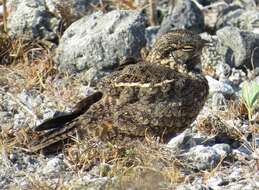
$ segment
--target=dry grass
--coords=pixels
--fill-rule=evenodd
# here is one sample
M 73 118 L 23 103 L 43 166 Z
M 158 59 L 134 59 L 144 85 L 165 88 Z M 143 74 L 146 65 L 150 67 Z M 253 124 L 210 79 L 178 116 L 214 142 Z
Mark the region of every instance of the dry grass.
M 99 173 L 96 173 L 97 176 L 102 177 L 117 178 L 114 182 L 107 184 L 107 189 L 123 189 L 127 188 L 142 189 L 158 189 L 172 187 L 184 181 L 186 178 L 181 170 L 182 164 L 172 154 L 166 147 L 152 140 L 144 141 L 135 140 L 125 141 L 120 141 L 116 143 L 108 142 L 104 142 L 97 139 L 85 139 L 83 140 L 77 140 L 72 144 L 68 144 L 66 148 L 63 150 L 66 157 L 66 165 L 70 166 L 70 170 L 71 170 L 79 174 L 84 172 L 82 171 L 89 171 L 95 167 L 99 167 Z M 2 154 L 7 155 L 14 150 L 13 148 L 27 143 L 29 137 L 27 132 L 21 131 L 16 135 L 3 133 L 0 139 Z M 41 181 L 39 177 L 28 176 L 28 187 L 32 189 L 73 189 L 76 184 L 73 183 L 65 185 L 62 180 L 54 186 L 48 182 Z M 107 163 L 109 167 L 104 167 Z
M 77 101 L 79 92 L 75 88 L 79 86 L 81 80 L 77 79 L 73 79 L 73 76 L 67 75 L 62 76 L 62 83 L 57 84 L 54 79 L 58 79 L 57 77 L 57 72 L 54 66 L 53 57 L 54 56 L 49 42 L 42 40 L 35 40 L 31 42 L 26 41 L 22 39 L 14 39 L 12 40 L 7 36 L 3 34 L 0 37 L 0 59 L 2 62 L 0 65 L 0 83 L 2 87 L 8 88 L 9 92 L 15 95 L 15 94 L 20 92 L 24 89 L 28 90 L 32 89 L 37 90 L 48 97 L 57 97 L 58 101 L 62 104 L 67 103 L 76 103 L 76 99 Z
M 118 180 L 115 186 L 111 183 L 112 189 L 123 189 L 126 187 L 150 189 L 150 187 L 161 187 L 162 182 L 168 185 L 179 183 L 183 181 L 184 177 L 180 171 L 179 161 L 175 158 L 166 150 L 160 144 L 153 141 L 144 142 L 137 140 L 126 142 L 128 141 L 121 141 L 115 143 L 107 142 L 103 142 L 96 139 L 86 139 L 82 141 L 77 140 L 76 144 L 66 149 L 67 160 L 71 163 L 71 167 L 75 170 L 81 171 L 84 170 L 91 170 L 92 167 L 97 166 L 99 167 L 99 176 L 116 177 Z M 102 169 L 103 164 L 110 164 L 110 169 Z
M 142 7 L 138 7 L 134 1 L 135 0 L 108 0 L 103 2 L 108 4 L 108 5 L 116 7 L 118 9 L 126 9 L 135 10 L 140 8 Z
M 218 115 L 214 114 L 215 115 L 211 114 L 212 115 L 208 115 L 205 117 L 199 118 L 198 121 L 197 126 L 197 130 L 204 134 L 206 134 L 212 136 L 217 136 L 217 137 L 231 140 L 242 141 L 244 135 L 239 128 L 238 128 L 233 124 L 231 122 L 231 124 L 227 122 L 226 118 L 223 116 L 219 114 Z
M 26 84 L 22 83 L 21 85 L 24 86 L 25 84 L 25 88 L 31 88 L 37 86 L 42 89 L 45 89 L 44 83 L 47 78 L 55 74 L 55 69 L 54 71 L 50 45 L 48 42 L 41 40 L 36 40 L 32 42 L 27 42 L 21 38 L 12 40 L 4 34 L 0 34 L 0 57 L 1 63 L 0 72 L 2 77 L 5 76 L 9 83 L 15 85 L 16 87 L 19 86 L 19 82 L 18 77 L 26 82 Z

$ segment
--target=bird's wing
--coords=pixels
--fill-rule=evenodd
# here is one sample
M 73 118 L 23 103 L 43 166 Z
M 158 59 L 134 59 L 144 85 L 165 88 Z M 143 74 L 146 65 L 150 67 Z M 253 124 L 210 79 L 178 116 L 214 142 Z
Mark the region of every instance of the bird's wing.
M 138 64 L 126 66 L 123 70 L 114 72 L 107 76 L 102 78 L 97 84 L 97 88 L 105 94 L 111 96 L 115 98 L 120 97 L 121 93 L 127 89 L 132 88 L 130 89 L 135 90 L 138 88 L 150 88 L 158 86 L 162 86 L 163 82 L 168 83 L 173 80 L 177 80 L 185 76 L 180 73 L 178 73 L 167 67 L 161 65 L 151 64 L 146 64 Z
M 98 101 L 102 98 L 102 93 L 100 92 L 96 92 L 91 95 L 85 98 L 78 103 L 77 104 L 75 107 L 74 111 L 65 114 L 60 116 L 55 117 L 48 119 L 39 125 L 34 128 L 35 131 L 39 131 L 51 129 L 61 128 L 67 123 L 71 121 L 82 114 L 86 112 L 90 107 L 92 105 Z

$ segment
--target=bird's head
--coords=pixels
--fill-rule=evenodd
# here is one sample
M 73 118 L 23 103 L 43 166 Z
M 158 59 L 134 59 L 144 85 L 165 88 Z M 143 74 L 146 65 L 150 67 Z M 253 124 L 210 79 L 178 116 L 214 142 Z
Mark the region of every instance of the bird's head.
M 160 64 L 168 66 L 172 68 L 181 72 L 200 72 L 201 69 L 200 64 L 200 57 L 202 49 L 209 41 L 204 40 L 198 35 L 188 30 L 183 29 L 179 29 L 170 32 L 159 37 L 152 48 L 147 56 L 146 61 L 152 64 Z

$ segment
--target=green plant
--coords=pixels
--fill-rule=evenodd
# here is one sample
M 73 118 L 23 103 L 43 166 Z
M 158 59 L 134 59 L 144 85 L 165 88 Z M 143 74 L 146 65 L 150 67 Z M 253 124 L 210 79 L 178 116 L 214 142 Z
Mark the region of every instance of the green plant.
M 258 106 L 259 102 L 259 85 L 258 83 L 253 81 L 254 82 L 244 82 L 241 89 L 241 96 L 246 108 L 248 112 L 248 117 L 250 122 L 252 119 L 252 117 L 254 113 L 256 106 Z

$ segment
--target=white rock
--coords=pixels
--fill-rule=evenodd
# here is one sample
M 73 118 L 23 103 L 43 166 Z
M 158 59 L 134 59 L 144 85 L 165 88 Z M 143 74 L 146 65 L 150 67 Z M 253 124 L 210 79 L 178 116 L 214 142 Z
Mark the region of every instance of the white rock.
M 233 95 L 235 92 L 233 88 L 229 84 L 219 81 L 215 79 L 210 76 L 207 75 L 206 78 L 208 80 L 209 88 L 209 93 L 211 97 L 214 93 L 222 93 L 224 95 Z

